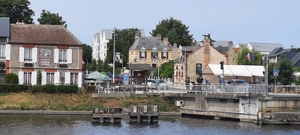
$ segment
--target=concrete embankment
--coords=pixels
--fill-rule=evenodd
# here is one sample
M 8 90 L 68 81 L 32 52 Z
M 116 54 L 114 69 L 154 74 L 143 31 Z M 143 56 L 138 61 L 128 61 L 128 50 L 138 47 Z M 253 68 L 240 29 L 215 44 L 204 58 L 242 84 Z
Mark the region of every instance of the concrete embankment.
M 0 114 L 18 114 L 35 115 L 91 115 L 92 111 L 55 111 L 39 110 L 0 110 Z M 160 115 L 163 116 L 179 116 L 181 115 L 180 112 L 161 112 Z M 124 114 L 122 115 L 128 115 L 128 112 L 126 111 L 122 113 Z

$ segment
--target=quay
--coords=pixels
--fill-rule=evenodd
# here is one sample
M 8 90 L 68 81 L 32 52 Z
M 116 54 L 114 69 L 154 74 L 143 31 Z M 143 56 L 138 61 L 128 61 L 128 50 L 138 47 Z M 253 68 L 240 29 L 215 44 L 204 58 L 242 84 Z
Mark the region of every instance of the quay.
M 93 108 L 93 110 L 92 115 L 91 113 L 94 122 L 107 123 L 111 123 L 111 118 L 113 121 L 113 123 L 121 123 L 121 119 L 123 115 L 122 112 L 122 108 L 114 107 L 105 107 L 103 111 L 99 110 L 99 108 Z
M 122 92 L 123 94 L 117 92 L 113 93 L 93 93 L 93 98 L 101 97 L 114 96 L 115 93 L 118 96 L 144 96 L 156 94 L 157 95 L 165 96 L 172 100 L 176 106 L 180 108 L 180 115 L 207 117 L 215 119 L 231 119 L 240 121 L 257 123 L 262 124 L 300 124 L 300 86 L 293 86 L 289 85 L 285 86 L 276 86 L 271 88 L 262 84 L 248 84 L 250 85 L 238 86 L 228 86 L 214 85 L 206 86 L 200 91 L 197 90 L 193 91 L 188 91 L 182 87 L 178 88 L 169 86 L 169 90 L 143 91 L 138 91 Z

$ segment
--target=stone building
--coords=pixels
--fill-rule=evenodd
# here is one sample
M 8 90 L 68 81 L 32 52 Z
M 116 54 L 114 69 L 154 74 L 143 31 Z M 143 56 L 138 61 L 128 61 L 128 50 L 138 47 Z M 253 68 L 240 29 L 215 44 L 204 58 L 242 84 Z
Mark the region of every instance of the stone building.
M 10 39 L 7 44 L 8 49 L 10 53 L 10 58 L 6 65 L 6 69 L 7 73 L 16 73 L 19 78 L 19 84 L 26 84 L 35 85 L 40 81 L 42 85 L 47 84 L 67 84 L 82 86 L 82 43 L 67 29 L 61 25 L 50 25 L 30 24 L 26 24 L 18 22 L 15 24 L 11 24 L 11 35 Z

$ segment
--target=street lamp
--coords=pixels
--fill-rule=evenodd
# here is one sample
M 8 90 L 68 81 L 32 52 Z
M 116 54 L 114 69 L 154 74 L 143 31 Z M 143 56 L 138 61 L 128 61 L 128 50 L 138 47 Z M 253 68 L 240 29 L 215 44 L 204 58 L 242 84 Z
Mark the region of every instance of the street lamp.
M 114 84 L 115 76 L 115 37 L 116 33 L 116 29 L 114 26 L 114 33 L 113 31 L 114 35 L 114 39 L 113 50 L 113 80 L 112 80 Z

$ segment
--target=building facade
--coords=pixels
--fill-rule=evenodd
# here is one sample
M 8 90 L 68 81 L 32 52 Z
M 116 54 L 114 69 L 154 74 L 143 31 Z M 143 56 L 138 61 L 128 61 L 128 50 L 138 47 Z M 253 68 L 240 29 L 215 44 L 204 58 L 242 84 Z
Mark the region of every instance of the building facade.
M 135 42 L 131 46 L 129 49 L 129 55 L 128 60 L 130 64 L 149 64 L 152 68 L 159 67 L 164 63 L 174 59 L 173 58 L 173 53 L 172 46 L 168 43 L 168 38 L 164 38 L 164 40 L 161 39 L 161 35 L 159 34 L 155 37 L 142 37 L 140 32 L 136 32 L 135 37 Z
M 61 84 L 72 85 L 78 85 L 78 87 L 82 87 L 82 43 L 69 31 L 61 25 L 48 25 L 30 24 L 18 23 L 16 24 L 11 24 L 11 36 L 6 46 L 8 51 L 10 52 L 9 60 L 7 61 L 6 68 L 6 73 L 14 73 L 18 75 L 19 79 L 19 84 L 26 84 L 35 85 L 40 83 L 42 85 L 49 84 L 53 84 L 57 85 Z

